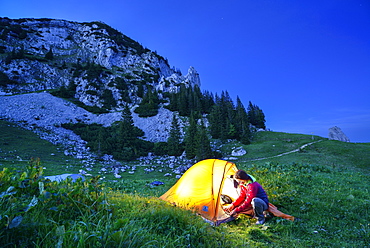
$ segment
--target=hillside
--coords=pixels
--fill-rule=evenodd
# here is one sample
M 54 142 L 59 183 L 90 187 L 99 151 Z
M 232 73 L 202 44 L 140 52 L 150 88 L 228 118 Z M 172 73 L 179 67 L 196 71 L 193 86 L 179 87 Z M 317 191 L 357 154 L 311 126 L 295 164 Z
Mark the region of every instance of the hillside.
M 123 101 L 131 100 L 133 105 L 139 102 L 137 92 L 139 87 L 152 87 L 163 92 L 176 91 L 180 84 L 195 85 L 200 85 L 199 76 L 194 68 L 190 68 L 187 76 L 182 76 L 181 72 L 170 67 L 167 60 L 128 37 L 102 22 L 80 23 L 63 20 L 45 19 L 20 19 L 14 20 L 6 18 L 0 18 L 0 56 L 1 60 L 0 67 L 2 79 L 1 87 L 4 92 L 17 93 L 34 92 L 40 90 L 56 89 L 62 86 L 74 88 L 74 97 L 86 105 L 102 107 L 104 104 L 103 93 L 108 90 L 119 106 Z
M 0 117 L 6 120 L 16 123 L 25 128 L 31 130 L 36 133 L 42 138 L 54 144 L 62 146 L 66 155 L 73 155 L 78 158 L 91 158 L 91 154 L 86 146 L 86 142 L 71 131 L 61 127 L 61 123 L 96 123 L 108 126 L 117 121 L 121 120 L 121 112 L 113 112 L 96 115 L 70 102 L 54 96 L 46 92 L 40 93 L 32 93 L 9 96 L 0 96 Z M 139 117 L 136 113 L 132 112 L 132 114 L 135 125 L 145 131 L 145 137 L 150 141 L 156 142 L 161 141 L 166 141 L 168 137 L 172 118 L 172 112 L 166 109 L 161 108 L 156 116 L 144 118 Z
M 1 97 L 1 116 L 10 120 L 23 122 L 35 127 L 51 129 L 65 122 L 96 122 L 108 126 L 119 119 L 122 108 L 127 103 L 133 111 L 150 92 L 161 102 L 161 107 L 169 103 L 169 94 L 178 92 L 181 87 L 200 87 L 199 75 L 192 66 L 185 76 L 178 70 L 171 67 L 166 59 L 111 27 L 101 22 L 80 23 L 63 20 L 45 19 L 16 19 L 0 18 L 0 95 L 15 95 L 12 97 Z M 159 122 L 136 118 L 137 114 L 133 113 L 136 125 L 144 129 L 146 139 L 154 142 L 167 141 L 169 124 L 172 117 L 171 112 L 161 109 L 158 118 L 163 121 Z M 68 99 L 69 103 L 45 93 L 50 92 L 55 96 Z M 33 93 L 29 95 L 16 95 L 15 94 Z
M 78 167 L 73 166 L 67 171 L 66 164 L 72 166 L 72 162 L 63 161 L 63 154 L 37 141 L 38 137 L 32 133 L 14 126 L 19 133 L 14 133 L 24 143 L 34 143 L 37 147 L 26 148 L 10 137 L 1 137 L 0 148 L 3 155 L 0 162 L 7 167 L 16 168 L 16 176 L 12 176 L 9 171 L 0 172 L 0 177 L 3 183 L 0 187 L 0 208 L 8 216 L 0 219 L 0 243 L 12 246 L 28 246 L 30 241 L 39 246 L 55 247 L 57 244 L 69 247 L 75 246 L 77 240 L 80 247 L 110 247 L 114 246 L 135 247 L 263 247 L 367 247 L 370 241 L 369 211 L 370 207 L 369 188 L 370 171 L 369 144 L 358 144 L 327 140 L 307 135 L 269 132 L 259 132 L 252 143 L 243 147 L 249 152 L 235 161 L 238 167 L 247 170 L 265 187 L 271 202 L 284 212 L 296 216 L 296 222 L 291 222 L 278 218 L 269 219 L 264 226 L 255 226 L 253 221 L 245 217 L 218 227 L 212 227 L 196 215 L 170 205 L 157 199 L 176 182 L 176 178 L 164 176 L 159 170 L 170 171 L 171 163 L 136 164 L 136 172 L 132 174 L 126 172 L 119 178 L 102 174 L 97 170 L 90 171 L 93 176 L 100 174 L 104 179 L 97 181 L 93 177 L 84 183 L 45 184 L 46 193 L 39 195 L 37 204 L 31 205 L 34 195 L 38 195 L 39 187 L 38 181 L 33 177 L 39 172 L 28 169 L 21 175 L 25 161 L 18 161 L 20 157 L 24 157 L 33 152 L 46 158 L 44 173 L 49 174 L 53 171 L 62 173 L 77 172 Z M 312 138 L 317 142 L 298 151 L 281 156 L 275 156 L 297 149 L 303 145 L 313 142 Z M 225 144 L 222 149 L 229 150 L 241 144 L 233 142 Z M 150 183 L 161 180 L 163 185 L 153 187 Z M 22 188 L 25 182 L 36 186 Z M 15 186 L 18 194 L 10 189 L 10 185 Z M 11 199 L 12 207 L 7 202 L 2 199 Z M 149 168 L 157 168 L 153 171 L 145 170 Z M 9 224 L 12 228 L 3 228 Z
M 128 161 L 150 153 L 165 154 L 177 156 L 184 154 L 190 159 L 196 156 L 211 157 L 220 157 L 217 147 L 211 147 L 208 136 L 220 140 L 234 139 L 249 143 L 253 132 L 258 129 L 265 129 L 265 117 L 262 110 L 250 101 L 246 109 L 238 97 L 235 105 L 227 92 L 222 92 L 220 96 L 200 89 L 200 76 L 192 66 L 184 76 L 176 67 L 171 67 L 166 59 L 111 27 L 101 22 L 80 23 L 64 20 L 24 18 L 18 19 L 0 18 L 0 118 L 16 123 L 54 144 L 63 145 L 64 153 L 89 162 L 95 157 L 120 159 Z M 193 147 L 196 142 L 185 141 L 187 129 L 193 123 L 197 134 L 188 135 L 194 139 L 199 139 L 206 143 L 204 151 L 199 148 Z M 178 145 L 174 146 L 165 144 L 168 140 L 174 119 L 177 130 L 175 141 Z M 128 138 L 128 134 L 133 135 L 132 139 Z M 194 122 L 190 120 L 193 115 Z

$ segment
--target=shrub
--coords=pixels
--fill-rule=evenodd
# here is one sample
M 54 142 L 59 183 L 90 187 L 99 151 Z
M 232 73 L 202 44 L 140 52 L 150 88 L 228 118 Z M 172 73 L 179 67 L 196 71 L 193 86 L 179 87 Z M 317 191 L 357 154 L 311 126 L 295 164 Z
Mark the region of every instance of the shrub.
M 8 75 L 3 72 L 0 71 L 0 86 L 5 86 L 9 84 L 16 84 L 17 82 L 13 80 L 11 80 L 8 76 Z
M 83 220 L 84 216 L 89 216 L 100 215 L 109 210 L 107 207 L 105 194 L 103 194 L 103 186 L 99 182 L 99 177 L 87 178 L 85 180 L 79 179 L 74 182 L 70 179 L 60 182 L 53 182 L 43 177 L 43 169 L 39 159 L 33 159 L 26 167 L 24 171 L 14 171 L 4 168 L 0 173 L 0 243 L 5 246 L 23 247 L 38 243 L 44 243 L 43 247 L 56 245 L 50 245 L 55 242 L 53 238 L 45 239 L 51 230 L 68 228 Z

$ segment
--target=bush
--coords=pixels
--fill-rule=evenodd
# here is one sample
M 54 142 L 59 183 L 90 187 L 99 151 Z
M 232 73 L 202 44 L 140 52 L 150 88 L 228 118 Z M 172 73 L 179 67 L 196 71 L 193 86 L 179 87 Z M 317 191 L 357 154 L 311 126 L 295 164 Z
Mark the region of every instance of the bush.
M 0 86 L 5 86 L 9 84 L 16 84 L 17 82 L 13 80 L 11 80 L 8 76 L 8 75 L 3 72 L 0 71 Z
M 139 117 L 149 117 L 157 115 L 158 113 L 159 106 L 154 104 L 141 104 L 133 111 L 139 115 Z
M 168 153 L 168 147 L 167 142 L 157 142 L 159 143 L 154 143 L 154 145 L 153 152 L 156 154 L 154 155 L 160 156 L 167 155 Z
M 60 182 L 53 182 L 43 177 L 43 170 L 39 159 L 31 160 L 25 171 L 14 171 L 4 168 L 0 173 L 0 243 L 5 246 L 22 247 L 31 246 L 32 244 L 41 243 L 40 247 L 53 247 L 58 240 L 51 238 L 45 240 L 51 230 L 68 228 L 83 220 L 86 215 L 90 216 L 101 215 L 110 210 L 107 206 L 106 202 L 106 198 L 103 192 L 103 186 L 99 182 L 99 177 L 87 178 L 85 180 L 79 179 L 73 183 L 71 179 Z
M 103 91 L 102 98 L 104 102 L 104 108 L 109 109 L 111 109 L 117 106 L 117 103 L 113 96 L 113 94 L 111 90 L 106 89 Z

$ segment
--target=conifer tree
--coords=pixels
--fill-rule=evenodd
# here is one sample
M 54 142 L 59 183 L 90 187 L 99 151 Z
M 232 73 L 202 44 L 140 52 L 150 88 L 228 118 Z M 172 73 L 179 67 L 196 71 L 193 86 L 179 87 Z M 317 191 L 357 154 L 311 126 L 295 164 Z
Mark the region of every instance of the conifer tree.
M 212 150 L 210 145 L 210 141 L 208 137 L 206 127 L 204 126 L 203 119 L 201 122 L 201 125 L 198 126 L 198 129 L 196 138 L 196 157 L 198 161 L 206 159 L 211 158 L 213 157 Z
M 181 137 L 180 126 L 179 128 L 178 120 L 175 114 L 173 114 L 173 118 L 172 120 L 170 132 L 169 137 L 167 141 L 168 145 L 168 154 L 171 156 L 180 156 L 182 152 Z
M 248 119 L 248 115 L 239 97 L 237 95 L 237 102 L 235 112 L 235 124 L 238 134 L 238 140 L 239 140 L 244 144 L 249 144 L 251 140 L 250 124 Z
M 131 160 L 136 157 L 138 153 L 137 148 L 138 138 L 144 135 L 143 131 L 136 127 L 135 128 L 134 124 L 128 104 L 126 104 L 122 112 L 122 120 L 119 124 L 118 129 L 118 136 L 117 143 L 119 151 L 115 154 L 121 159 L 126 160 Z
M 246 145 L 251 143 L 252 135 L 252 133 L 250 129 L 250 125 L 247 121 L 246 123 L 243 123 L 242 126 L 241 132 L 239 140 L 242 142 L 240 143 L 246 144 Z
M 203 96 L 199 87 L 200 86 L 195 85 L 194 87 L 189 87 L 190 91 L 191 98 L 192 98 L 193 105 L 191 109 L 193 111 L 197 111 L 199 113 L 203 113 L 202 102 Z
M 209 113 L 211 112 L 212 108 L 215 104 L 213 95 L 212 93 L 208 91 L 204 91 L 201 101 L 202 101 L 202 113 L 210 114 Z
M 220 122 L 221 128 L 220 133 L 220 137 L 223 141 L 224 140 L 231 138 L 230 135 L 235 133 L 235 132 L 231 130 L 234 121 L 234 105 L 227 91 L 226 92 L 222 91 L 221 96 L 216 104 L 218 104 L 220 108 L 220 114 L 222 117 L 222 122 Z
M 189 99 L 187 90 L 185 86 L 181 85 L 180 87 L 180 91 L 178 94 L 178 102 L 177 102 L 179 114 L 181 116 L 189 116 L 190 112 L 189 105 Z
M 229 122 L 233 122 L 234 117 L 233 110 L 235 109 L 234 104 L 232 100 L 227 91 L 223 92 L 222 90 L 221 97 L 221 102 L 220 102 L 223 114 L 227 116 L 227 118 L 231 121 Z
M 227 138 L 230 139 L 237 139 L 239 138 L 237 130 L 234 124 L 232 123 L 230 123 L 228 129 Z
M 103 92 L 102 96 L 103 102 L 104 100 L 103 107 L 108 109 L 112 109 L 112 108 L 117 106 L 117 103 L 113 96 L 113 94 L 111 90 L 107 89 L 106 88 Z
M 18 52 L 15 53 L 15 57 L 13 58 L 18 59 L 23 59 L 25 56 L 25 50 L 23 45 L 22 45 Z
M 170 110 L 173 111 L 178 111 L 179 107 L 178 106 L 178 101 L 177 94 L 170 94 L 170 104 L 166 107 Z
M 197 125 L 196 120 L 194 116 L 194 114 L 193 113 L 190 117 L 189 122 L 189 126 L 186 132 L 185 139 L 185 145 L 186 157 L 190 159 L 194 158 L 196 155 L 197 143 L 196 145 L 198 131 L 197 129 Z
M 253 102 L 249 101 L 248 110 L 248 114 L 249 122 L 256 127 L 265 129 L 266 128 L 265 123 L 265 116 L 262 110 L 256 105 L 255 105 L 251 103 Z
M 266 129 L 265 120 L 265 116 L 262 110 L 257 106 L 256 112 L 257 122 L 256 127 L 264 129 Z
M 193 88 L 192 86 L 186 87 L 185 85 L 181 85 L 178 93 L 170 93 L 169 96 L 170 100 L 170 104 L 165 107 L 172 111 L 178 111 L 180 116 L 190 116 L 192 112 L 197 112 L 203 114 L 208 114 L 211 112 L 212 108 L 215 103 L 214 102 L 213 95 L 206 91 L 203 95 L 200 89 L 196 84 Z
M 217 94 L 216 93 L 215 100 L 215 104 L 212 108 L 211 112 L 208 117 L 210 125 L 210 131 L 211 135 L 214 139 L 218 139 L 221 138 L 221 133 L 222 133 L 224 129 L 223 124 L 224 126 L 224 116 L 222 116 L 221 108 L 220 104 L 220 100 Z
M 52 53 L 52 48 L 50 48 L 48 52 L 45 54 L 45 58 L 48 60 L 53 60 L 54 58 L 53 51 Z
M 128 85 L 125 80 L 126 79 L 120 78 L 122 77 L 117 77 L 113 83 L 115 83 L 116 87 L 121 95 L 121 100 L 127 103 L 131 103 L 131 100 L 129 94 L 129 89 Z
M 159 99 L 158 94 L 156 90 L 151 88 L 152 87 L 149 87 L 144 95 L 142 100 L 139 105 L 135 110 L 135 113 L 138 113 L 140 117 L 147 117 L 154 116 L 158 114 L 159 104 Z
M 138 97 L 139 97 L 143 98 L 144 94 L 144 87 L 142 83 L 139 83 L 138 86 L 136 93 Z

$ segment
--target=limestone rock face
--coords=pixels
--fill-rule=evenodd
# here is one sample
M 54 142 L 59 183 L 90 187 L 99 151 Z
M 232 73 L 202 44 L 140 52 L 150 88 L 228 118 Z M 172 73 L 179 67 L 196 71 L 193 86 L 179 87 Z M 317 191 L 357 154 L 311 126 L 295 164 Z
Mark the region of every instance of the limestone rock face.
M 328 136 L 330 140 L 336 140 L 346 142 L 350 142 L 349 138 L 347 137 L 339 127 L 335 126 L 331 128 L 329 128 L 329 132 Z
M 161 100 L 167 92 L 178 92 L 180 85 L 191 86 L 200 86 L 200 80 L 199 75 L 194 68 L 190 67 L 187 74 L 183 76 L 179 69 L 171 68 L 168 61 L 156 52 L 144 47 L 139 43 L 104 23 L 100 22 L 81 23 L 63 20 L 26 18 L 22 19 L 12 19 L 0 17 L 0 77 L 6 81 L 0 83 L 0 95 L 10 94 L 29 93 L 38 91 L 59 89 L 63 87 L 75 88 L 74 97 L 87 106 L 103 108 L 107 95 L 112 95 L 118 107 L 128 102 L 133 106 L 140 103 L 142 97 L 137 94 L 140 87 L 145 90 L 156 89 Z

